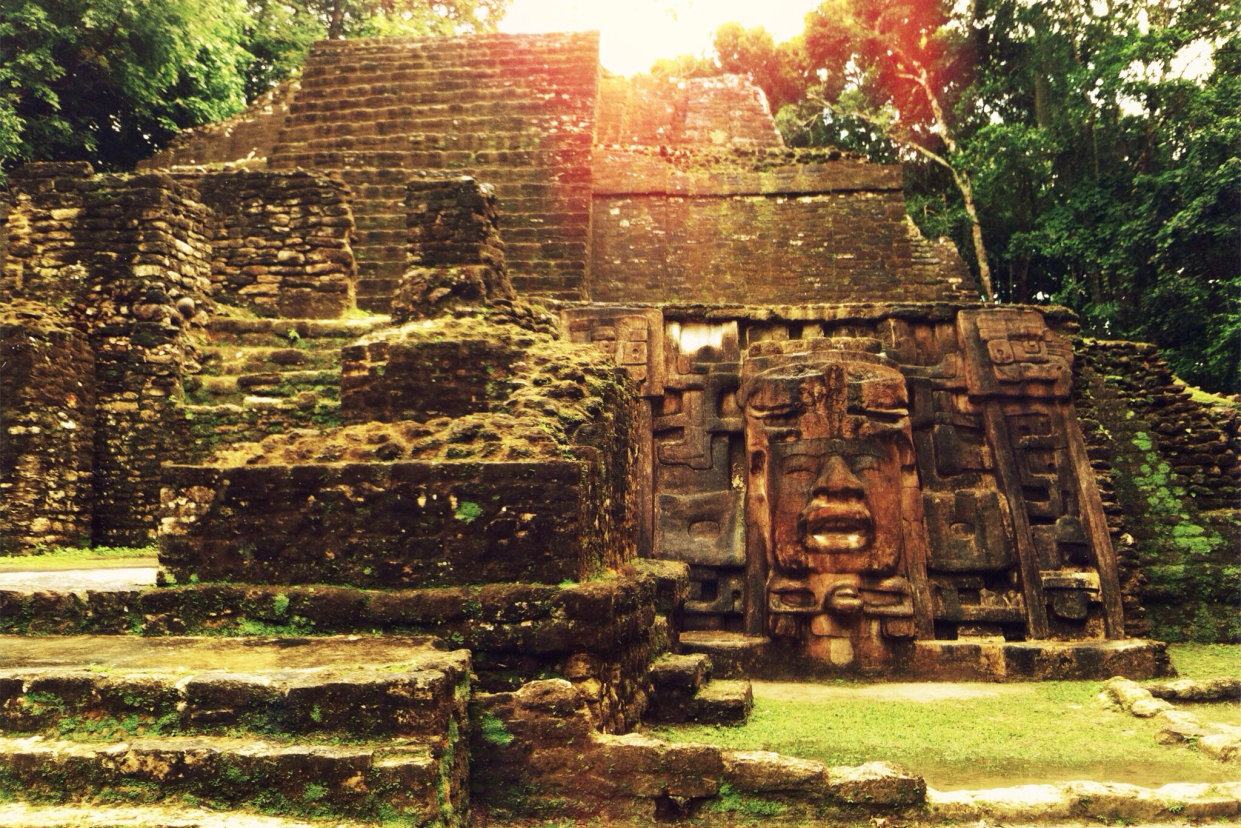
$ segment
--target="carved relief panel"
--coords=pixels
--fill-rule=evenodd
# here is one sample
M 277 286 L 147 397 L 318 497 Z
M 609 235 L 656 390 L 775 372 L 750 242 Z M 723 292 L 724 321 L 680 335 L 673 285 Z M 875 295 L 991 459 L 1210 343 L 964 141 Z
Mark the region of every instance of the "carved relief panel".
M 744 481 L 740 415 L 735 399 L 740 361 L 739 326 L 735 319 L 721 322 L 667 322 L 665 326 L 665 389 L 663 399 L 657 401 L 653 420 L 655 471 L 655 556 L 691 564 L 691 593 L 685 609 L 687 628 L 746 631 L 747 562 L 743 514 Z
M 749 348 L 737 400 L 744 410 L 749 483 L 746 514 L 750 554 L 766 562 L 767 632 L 774 638 L 800 641 L 809 655 L 842 667 L 881 668 L 893 664 L 900 644 L 930 630 L 924 574 L 925 543 L 904 377 L 873 339 L 821 339 L 760 343 Z
M 671 318 L 656 309 L 598 307 L 566 311 L 570 337 L 602 348 L 627 370 L 651 403 L 646 447 L 647 555 L 689 563 L 692 591 L 684 612 L 684 628 L 741 632 L 782 640 L 831 665 L 879 670 L 898 661 L 911 639 L 1003 636 L 1008 639 L 1117 637 L 1123 631 L 1114 557 L 1070 398 L 1072 351 L 1033 310 L 985 309 L 935 317 L 863 321 Z

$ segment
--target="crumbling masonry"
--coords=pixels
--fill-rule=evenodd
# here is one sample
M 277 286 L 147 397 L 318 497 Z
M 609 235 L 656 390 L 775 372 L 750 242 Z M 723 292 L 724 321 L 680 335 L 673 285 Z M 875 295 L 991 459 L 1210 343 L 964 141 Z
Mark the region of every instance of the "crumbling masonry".
M 134 715 L 152 723 L 175 713 L 180 734 L 227 737 L 222 728 L 256 728 L 294 741 L 321 730 L 358 743 L 356 756 L 328 752 L 280 791 L 237 785 L 230 806 L 268 802 L 295 814 L 319 782 L 362 762 L 356 796 L 333 788 L 316 813 L 376 820 L 393 808 L 418 824 L 461 823 L 470 804 L 500 814 L 686 815 L 731 787 L 806 817 L 916 807 L 926 793 L 920 779 L 887 765 L 845 770 L 768 755 L 666 745 L 631 733 L 643 722 L 744 721 L 751 677 L 885 676 L 987 680 L 1164 675 L 1164 646 L 1144 635 L 1194 626 L 1223 607 L 1212 637 L 1236 637 L 1236 571 L 1227 558 L 1238 491 L 1237 420 L 1194 404 L 1145 345 L 1081 341 L 1072 314 L 1056 307 L 986 306 L 951 242 L 925 240 L 905 215 L 900 170 L 838 153 L 784 148 L 760 91 L 737 77 L 679 82 L 602 74 L 594 34 L 322 42 L 314 46 L 301 80 L 226 123 L 192 132 L 131 175 L 96 175 L 87 164 L 35 164 L 13 173 L 0 236 L 3 552 L 76 544 L 158 546 L 165 582 L 153 590 L 0 594 L 0 632 L 165 636 L 195 664 L 204 633 L 375 634 L 409 658 L 327 637 L 297 679 L 266 676 L 229 696 L 208 677 L 167 687 Z M 68 727 L 30 700 L 62 686 L 19 671 L 0 676 L 0 727 L 31 732 Z M 52 746 L 78 764 L 65 789 L 83 797 L 117 782 L 104 754 Z M 286 755 L 240 753 L 222 740 L 219 767 L 304 769 Z M 91 715 L 123 715 L 117 691 L 77 678 Z M 211 777 L 155 777 L 166 794 L 203 796 Z M 39 788 L 32 778 L 0 773 L 0 786 Z M 411 741 L 397 752 L 367 740 L 396 735 Z M 1205 585 L 1194 602 L 1174 593 L 1186 581 Z M 1161 550 L 1164 528 L 1192 542 Z

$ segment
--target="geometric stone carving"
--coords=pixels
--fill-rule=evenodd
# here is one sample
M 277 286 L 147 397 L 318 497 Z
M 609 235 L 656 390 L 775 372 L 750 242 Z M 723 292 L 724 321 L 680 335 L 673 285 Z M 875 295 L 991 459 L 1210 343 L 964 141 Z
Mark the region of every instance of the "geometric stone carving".
M 925 583 L 925 544 L 904 376 L 880 351 L 880 342 L 869 339 L 814 339 L 754 344 L 744 360 L 738 402 L 744 410 L 749 477 L 746 512 L 751 556 L 762 556 L 768 570 L 766 589 L 769 634 L 800 642 L 808 654 L 836 665 L 875 669 L 893 663 L 896 643 L 912 639 L 930 618 Z

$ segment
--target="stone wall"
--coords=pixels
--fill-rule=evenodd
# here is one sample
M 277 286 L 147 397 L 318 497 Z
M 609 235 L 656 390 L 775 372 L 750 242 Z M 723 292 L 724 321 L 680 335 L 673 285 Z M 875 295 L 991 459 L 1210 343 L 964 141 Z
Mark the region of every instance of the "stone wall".
M 589 260 L 591 148 L 598 88 L 598 33 L 324 41 L 315 44 L 304 68 L 302 86 L 269 162 L 272 168 L 338 169 L 355 192 L 354 211 L 358 220 L 359 306 L 385 312 L 405 266 L 404 183 L 412 170 L 453 170 L 493 185 L 498 198 L 509 263 L 518 292 L 581 299 Z
M 446 309 L 461 304 L 477 305 L 514 298 L 499 230 L 499 217 L 494 189 L 467 176 L 450 178 L 414 178 L 407 183 L 406 205 L 409 269 L 404 273 L 391 309 L 394 322 L 401 323 L 413 318 L 436 315 Z
M 13 202 L 7 223 L 7 250 L 0 291 L 6 300 L 25 299 L 59 306 L 75 326 L 85 331 L 94 354 L 97 401 L 94 472 L 93 540 L 96 544 L 141 546 L 154 539 L 161 461 L 176 458 L 183 443 L 176 403 L 194 349 L 186 333 L 191 320 L 210 307 L 210 250 L 206 236 L 210 211 L 197 201 L 197 193 L 164 174 L 96 175 L 87 163 L 33 164 L 10 174 Z
M 638 75 L 631 77 L 607 76 L 600 83 L 596 144 L 604 146 L 619 145 L 668 146 L 703 145 L 749 147 L 782 147 L 783 143 L 761 89 L 738 75 L 683 80 Z
M 73 546 L 91 538 L 93 511 L 92 483 L 96 410 L 94 357 L 86 337 L 59 312 L 44 305 L 19 301 L 7 305 L 0 313 L 0 529 L 0 554 L 29 552 L 39 546 Z
M 914 235 L 907 224 L 899 167 L 876 165 L 847 159 L 795 165 L 782 153 L 741 158 L 703 156 L 682 164 L 683 159 L 646 150 L 599 150 L 596 154 L 590 298 L 604 302 L 665 302 L 752 303 L 973 300 L 973 284 L 964 268 L 924 267 L 927 251 L 922 248 L 915 268 Z
M 240 165 L 263 165 L 279 136 L 291 103 L 300 87 L 298 81 L 287 81 L 260 96 L 244 111 L 221 122 L 201 126 L 181 133 L 163 150 L 137 165 L 139 170 L 154 170 L 176 166 L 233 163 Z
M 160 544 L 161 563 L 180 580 L 234 580 L 252 583 L 331 583 L 367 586 L 432 586 L 514 581 L 549 583 L 590 577 L 602 566 L 601 550 L 588 534 L 605 504 L 592 499 L 584 478 L 589 468 L 577 461 L 424 463 L 407 461 L 388 463 L 253 466 L 233 468 L 170 466 L 165 468 Z
M 357 270 L 351 245 L 354 228 L 349 189 L 338 179 L 306 172 L 228 171 L 176 175 L 178 179 L 196 187 L 203 203 L 211 208 L 212 279 L 217 300 L 245 308 L 263 317 L 334 319 L 353 308 Z
M 1241 570 L 1235 554 L 1241 543 L 1237 508 L 1241 501 L 1241 445 L 1237 439 L 1241 418 L 1235 406 L 1212 407 L 1195 401 L 1189 389 L 1175 379 L 1155 346 L 1143 343 L 1084 340 L 1077 349 L 1082 365 L 1077 389 L 1078 405 L 1101 487 L 1104 491 L 1117 551 L 1132 573 L 1128 592 L 1141 594 L 1152 636 L 1163 640 L 1241 641 L 1241 613 L 1236 599 L 1241 592 Z

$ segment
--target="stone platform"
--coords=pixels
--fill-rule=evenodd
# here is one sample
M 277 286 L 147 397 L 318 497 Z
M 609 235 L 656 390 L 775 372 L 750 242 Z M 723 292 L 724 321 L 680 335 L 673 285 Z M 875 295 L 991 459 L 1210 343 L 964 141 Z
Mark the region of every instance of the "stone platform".
M 767 638 L 732 633 L 683 631 L 680 636 L 682 651 L 708 655 L 719 677 L 776 680 L 807 680 L 849 677 L 899 680 L 962 681 L 1103 680 L 1116 676 L 1139 680 L 1175 675 L 1164 642 L 1145 640 L 1055 642 L 1051 641 L 1011 642 L 995 639 L 910 641 L 897 668 L 880 676 L 844 669 L 802 655 Z
M 397 813 L 408 825 L 457 824 L 466 806 L 467 755 L 464 743 L 470 687 L 470 655 L 464 650 L 451 651 L 429 638 L 336 636 L 313 639 L 259 637 L 239 639 L 174 637 L 155 639 L 120 636 L 6 637 L 0 638 L 0 797 L 34 802 L 187 803 L 270 813 L 373 820 Z

